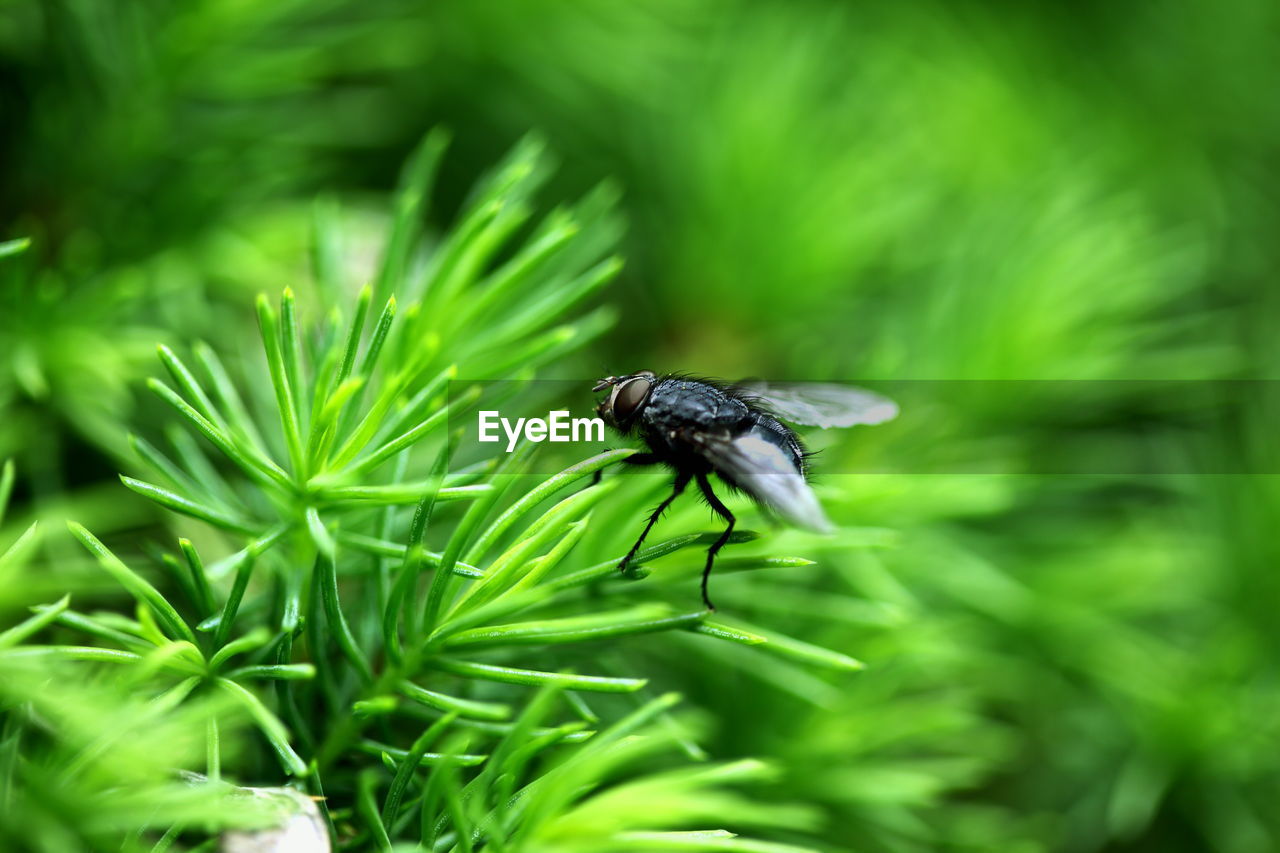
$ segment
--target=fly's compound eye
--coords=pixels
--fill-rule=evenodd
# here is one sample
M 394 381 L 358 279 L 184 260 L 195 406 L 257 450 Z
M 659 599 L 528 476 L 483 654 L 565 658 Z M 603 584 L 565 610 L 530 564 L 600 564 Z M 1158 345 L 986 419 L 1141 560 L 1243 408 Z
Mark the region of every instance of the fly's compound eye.
M 629 380 L 617 388 L 612 405 L 613 414 L 618 421 L 622 422 L 629 421 L 636 413 L 647 397 L 652 386 L 651 382 L 648 378 L 638 377 Z

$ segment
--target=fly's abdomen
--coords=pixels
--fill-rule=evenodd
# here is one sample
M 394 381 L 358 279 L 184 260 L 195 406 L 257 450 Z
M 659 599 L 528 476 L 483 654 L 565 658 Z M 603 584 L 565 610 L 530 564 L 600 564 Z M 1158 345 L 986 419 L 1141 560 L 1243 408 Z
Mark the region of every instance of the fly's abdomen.
M 793 466 L 796 473 L 805 474 L 804 451 L 794 433 L 789 428 L 768 416 L 757 417 L 755 424 L 745 431 L 744 435 L 759 439 L 780 449 Z
M 796 433 L 786 425 L 769 415 L 758 414 L 755 425 L 749 430 L 766 441 L 780 448 L 792 462 L 797 472 L 803 475 L 807 473 L 807 467 L 805 463 L 806 452 Z

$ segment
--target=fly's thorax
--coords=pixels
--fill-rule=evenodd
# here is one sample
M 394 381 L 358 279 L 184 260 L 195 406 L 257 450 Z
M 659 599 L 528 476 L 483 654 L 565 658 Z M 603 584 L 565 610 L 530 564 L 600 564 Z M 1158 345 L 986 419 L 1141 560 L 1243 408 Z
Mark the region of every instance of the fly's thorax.
M 747 405 L 713 383 L 685 378 L 662 378 L 656 383 L 649 396 L 643 419 L 658 429 L 666 428 L 691 427 L 702 429 L 743 429 L 750 425 L 752 412 Z

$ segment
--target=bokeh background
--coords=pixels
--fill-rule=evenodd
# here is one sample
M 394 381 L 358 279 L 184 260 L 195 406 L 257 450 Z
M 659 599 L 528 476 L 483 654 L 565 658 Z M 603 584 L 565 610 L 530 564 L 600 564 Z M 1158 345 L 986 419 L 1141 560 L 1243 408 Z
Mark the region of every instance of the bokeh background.
M 709 672 L 669 659 L 670 681 L 717 720 L 708 751 L 776 760 L 779 797 L 819 805 L 831 850 L 1272 851 L 1280 848 L 1280 633 L 1275 628 L 1280 592 L 1280 479 L 1206 472 L 1250 471 L 1274 441 L 1277 407 L 1255 406 L 1166 476 L 1130 475 L 1127 467 L 1081 464 L 1079 474 L 1036 474 L 1046 456 L 1116 459 L 1139 445 L 1185 454 L 1179 400 L 1129 394 L 1120 379 L 1275 379 L 1280 346 L 1280 182 L 1280 6 L 1258 0 L 1147 3 L 871 2 L 684 0 L 529 2 L 2 0 L 0 18 L 0 240 L 32 237 L 31 250 L 0 262 L 0 458 L 15 456 L 21 473 L 5 539 L 31 516 L 74 516 L 100 532 L 156 523 L 156 514 L 118 486 L 130 430 L 157 431 L 167 419 L 138 393 L 158 342 L 210 338 L 227 351 L 253 336 L 252 295 L 307 281 L 306 237 L 316 198 L 340 200 L 354 257 L 382 226 L 383 201 L 406 154 L 431 126 L 454 133 L 430 217 L 446 223 L 476 177 L 526 132 L 539 131 L 560 162 L 546 205 L 612 179 L 626 216 L 625 273 L 601 299 L 619 308 L 619 324 L 559 370 L 567 378 L 644 368 L 801 379 L 983 380 L 943 424 L 895 432 L 895 453 L 927 439 L 1003 461 L 992 473 L 830 477 L 818 487 L 843 525 L 892 530 L 881 549 L 828 549 L 816 569 L 726 585 L 726 605 L 869 662 L 863 674 L 824 681 L 725 665 Z M 877 458 L 872 432 L 828 444 L 825 464 Z

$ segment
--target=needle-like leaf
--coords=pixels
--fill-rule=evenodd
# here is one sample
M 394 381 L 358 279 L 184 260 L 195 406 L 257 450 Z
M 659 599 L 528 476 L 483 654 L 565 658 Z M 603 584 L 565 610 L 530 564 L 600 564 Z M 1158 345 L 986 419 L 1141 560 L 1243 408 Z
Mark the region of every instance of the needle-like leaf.
M 105 570 L 123 587 L 140 602 L 150 607 L 168 634 L 193 643 L 196 639 L 194 633 L 174 608 L 157 589 L 121 561 L 84 527 L 69 521 L 68 526 L 72 533 L 98 560 L 100 566 Z

